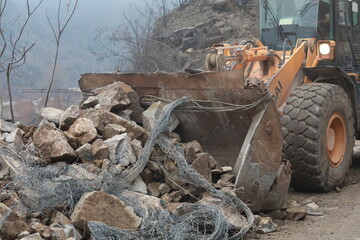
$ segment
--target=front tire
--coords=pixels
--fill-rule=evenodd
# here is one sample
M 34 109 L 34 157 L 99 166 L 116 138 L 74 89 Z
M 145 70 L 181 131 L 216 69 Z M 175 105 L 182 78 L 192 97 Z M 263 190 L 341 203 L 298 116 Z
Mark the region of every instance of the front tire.
M 315 83 L 303 85 L 295 89 L 288 100 L 281 118 L 283 139 L 284 139 L 284 157 L 291 162 L 293 170 L 291 184 L 295 189 L 307 191 L 330 191 L 342 183 L 348 172 L 352 161 L 352 154 L 354 142 L 354 122 L 353 113 L 348 95 L 340 86 L 324 83 Z

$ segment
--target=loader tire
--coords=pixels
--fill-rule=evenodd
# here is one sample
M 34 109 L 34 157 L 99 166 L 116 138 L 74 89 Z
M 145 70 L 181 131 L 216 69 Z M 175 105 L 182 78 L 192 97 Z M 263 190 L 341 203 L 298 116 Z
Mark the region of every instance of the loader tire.
M 288 159 L 292 165 L 292 175 L 291 186 L 298 190 L 314 192 L 325 192 L 330 191 L 342 183 L 348 172 L 352 161 L 352 156 L 354 141 L 354 121 L 351 103 L 347 94 L 340 86 L 324 83 L 315 83 L 303 85 L 295 89 L 287 101 L 281 121 L 284 144 L 283 151 L 285 159 Z

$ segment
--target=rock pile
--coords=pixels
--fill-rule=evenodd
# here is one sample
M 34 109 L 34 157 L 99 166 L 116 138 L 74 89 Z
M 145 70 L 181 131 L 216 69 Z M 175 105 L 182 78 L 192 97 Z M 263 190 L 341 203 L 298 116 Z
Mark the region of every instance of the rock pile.
M 181 225 L 181 233 L 194 234 L 187 224 L 202 221 L 202 227 L 197 228 L 196 232 L 214 240 L 235 234 L 240 231 L 230 231 L 231 228 L 240 229 L 249 223 L 236 204 L 231 205 L 211 196 L 227 190 L 229 200 L 235 187 L 235 178 L 229 166 L 220 166 L 210 154 L 203 151 L 202 146 L 196 141 L 181 143 L 181 137 L 174 131 L 180 122 L 175 115 L 171 115 L 168 131 L 161 134 L 166 141 L 184 152 L 186 166 L 197 171 L 199 176 L 199 185 L 183 177 L 184 172 L 177 161 L 164 152 L 160 145 L 150 146 L 149 158 L 144 157 L 146 148 L 165 106 L 163 102 L 155 102 L 145 110 L 141 107 L 138 95 L 131 87 L 123 83 L 119 82 L 108 86 L 94 90 L 92 96 L 86 96 L 79 106 L 71 106 L 66 111 L 50 108 L 43 108 L 40 115 L 43 119 L 37 128 L 24 126 L 20 123 L 12 124 L 4 121 L 0 121 L 0 165 L 0 186 L 4 189 L 0 194 L 0 238 L 5 239 L 80 239 L 84 238 L 101 239 L 103 235 L 113 236 L 118 239 L 125 239 L 132 234 L 132 239 L 138 239 L 133 236 L 159 239 L 159 230 L 170 235 L 178 233 Z M 156 231 L 155 221 L 161 219 L 167 224 Z M 211 188 L 211 195 L 206 192 L 207 182 Z M 150 230 L 149 226 L 154 226 L 154 230 Z M 143 163 L 138 159 L 146 159 Z M 213 223 L 208 219 L 215 219 Z M 207 217 L 206 221 L 200 218 Z

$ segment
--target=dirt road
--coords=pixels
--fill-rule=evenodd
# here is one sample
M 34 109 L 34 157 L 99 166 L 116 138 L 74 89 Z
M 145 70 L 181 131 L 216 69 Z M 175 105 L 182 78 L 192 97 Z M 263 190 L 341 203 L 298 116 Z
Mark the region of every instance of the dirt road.
M 283 222 L 279 221 L 275 222 L 279 224 L 277 232 L 264 235 L 253 234 L 249 239 L 257 239 L 266 240 L 270 239 L 283 240 L 287 239 L 296 240 L 310 239 L 313 240 L 321 239 L 332 240 L 360 240 L 360 164 L 358 163 L 352 167 L 349 175 L 345 181 L 340 193 L 334 191 L 326 194 L 316 194 L 302 193 L 291 191 L 288 197 L 288 203 L 295 200 L 300 204 L 309 200 L 314 201 L 320 208 L 324 215 L 319 217 L 307 216 L 305 220 L 296 222 L 288 221 Z

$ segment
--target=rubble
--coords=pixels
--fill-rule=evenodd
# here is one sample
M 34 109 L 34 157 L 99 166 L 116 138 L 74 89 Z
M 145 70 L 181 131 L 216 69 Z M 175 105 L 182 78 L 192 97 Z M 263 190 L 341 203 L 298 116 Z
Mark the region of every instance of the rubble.
M 162 102 L 153 103 L 147 110 L 140 107 L 139 100 L 134 91 L 122 83 L 116 83 L 110 87 L 94 90 L 93 95 L 84 100 L 80 106 L 71 106 L 65 111 L 56 111 L 50 108 L 43 109 L 41 115 L 43 119 L 37 129 L 1 121 L 0 128 L 2 139 L 0 146 L 0 186 L 5 186 L 6 191 L 0 192 L 0 212 L 5 222 L 0 229 L 0 236 L 4 239 L 81 239 L 85 235 L 95 240 L 102 239 L 110 228 L 116 232 L 118 238 L 127 234 L 144 234 L 149 227 L 153 225 L 154 221 L 181 225 L 188 224 L 184 229 L 188 229 L 204 220 L 202 216 L 208 217 L 210 225 L 219 225 L 221 229 L 226 229 L 228 223 L 240 229 L 251 227 L 242 213 L 236 209 L 229 210 L 220 202 L 237 201 L 233 196 L 234 178 L 229 167 L 221 168 L 210 154 L 203 151 L 201 144 L 195 140 L 185 143 L 181 143 L 181 136 L 174 131 L 180 122 L 171 114 L 169 128 L 163 131 L 167 140 L 171 147 L 177 146 L 183 149 L 184 162 L 171 158 L 154 139 L 149 148 L 149 142 L 153 129 L 161 122 L 162 112 L 168 109 Z M 203 194 L 205 191 L 216 193 L 220 199 L 204 200 Z M 174 232 L 169 228 L 165 230 L 170 239 Z M 229 190 L 230 197 L 217 188 Z M 156 231 L 164 230 L 155 226 Z M 219 171 L 214 175 L 216 167 Z M 201 198 L 203 202 L 196 203 Z M 143 239 L 149 238 L 144 235 Z

